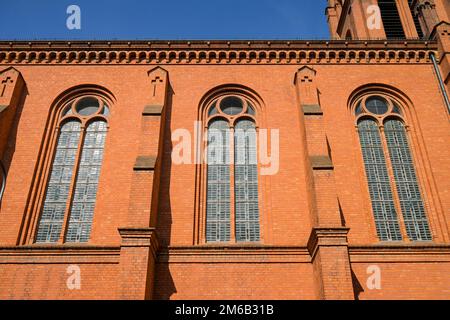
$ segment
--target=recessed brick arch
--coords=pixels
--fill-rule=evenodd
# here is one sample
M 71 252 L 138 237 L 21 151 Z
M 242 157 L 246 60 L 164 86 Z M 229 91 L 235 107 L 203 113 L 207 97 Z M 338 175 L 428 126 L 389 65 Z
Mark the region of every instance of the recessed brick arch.
M 448 236 L 448 231 L 445 226 L 444 213 L 438 190 L 436 188 L 426 147 L 416 109 L 417 107 L 405 92 L 391 85 L 378 83 L 371 83 L 360 86 L 353 91 L 348 100 L 348 110 L 355 123 L 355 130 L 354 141 L 358 143 L 358 122 L 365 120 L 373 120 L 381 129 L 381 135 L 384 140 L 384 135 L 385 125 L 388 120 L 399 120 L 403 125 L 405 129 L 414 167 L 417 174 L 418 184 L 420 188 L 430 229 L 433 236 L 433 241 L 441 241 Z M 378 96 L 388 101 L 389 107 L 387 113 L 379 116 L 367 113 L 358 114 L 356 108 L 370 96 Z M 363 172 L 363 162 L 359 153 L 357 157 L 361 165 L 361 169 Z M 369 198 L 366 194 L 366 207 L 370 208 Z M 393 105 L 400 110 L 394 113 Z M 385 144 L 385 154 L 388 155 L 388 150 Z M 367 185 L 365 179 L 361 185 Z M 401 215 L 401 211 L 398 207 L 398 214 Z M 404 238 L 406 234 L 404 230 L 403 234 Z M 391 180 L 394 179 L 392 175 Z
M 49 170 L 58 136 L 57 128 L 62 117 L 62 113 L 69 101 L 73 101 L 85 96 L 96 97 L 105 102 L 109 108 L 113 108 L 116 99 L 113 93 L 107 89 L 101 86 L 92 84 L 83 84 L 67 89 L 56 97 L 54 101 L 49 107 L 48 117 L 41 145 L 41 152 L 38 156 L 37 163 L 35 169 L 35 175 L 29 193 L 29 199 L 23 219 L 23 226 L 19 235 L 19 243 L 23 245 L 33 243 L 39 218 L 43 200 L 45 193 L 45 187 L 50 174 Z
M 208 91 L 200 100 L 199 104 L 199 108 L 198 119 L 202 119 L 205 111 L 212 99 L 214 99 L 221 95 L 230 94 L 236 94 L 241 95 L 249 99 L 254 102 L 254 106 L 263 117 L 263 113 L 265 106 L 264 100 L 262 98 L 256 91 L 250 88 L 243 85 L 237 84 L 224 84 L 216 87 Z M 262 121 L 264 119 L 262 116 Z

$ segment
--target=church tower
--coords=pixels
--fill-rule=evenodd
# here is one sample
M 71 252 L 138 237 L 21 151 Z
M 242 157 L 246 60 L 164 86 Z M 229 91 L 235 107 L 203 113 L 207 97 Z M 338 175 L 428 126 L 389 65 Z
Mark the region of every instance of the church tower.
M 332 39 L 410 39 L 425 38 L 427 39 L 436 37 L 435 27 L 441 23 L 450 21 L 450 7 L 447 0 L 328 0 L 328 6 L 326 11 Z

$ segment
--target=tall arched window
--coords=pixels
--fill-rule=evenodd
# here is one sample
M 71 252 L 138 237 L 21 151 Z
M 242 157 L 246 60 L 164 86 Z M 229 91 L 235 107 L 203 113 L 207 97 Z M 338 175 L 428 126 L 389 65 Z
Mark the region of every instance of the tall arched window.
M 432 240 L 432 236 L 430 231 L 409 145 L 407 133 L 399 104 L 392 97 L 381 95 L 369 95 L 359 99 L 356 103 L 355 113 L 357 117 L 357 124 L 368 183 L 375 223 L 379 239 L 385 241 L 401 240 L 406 235 L 411 241 L 423 241 Z M 401 212 L 403 219 L 399 221 L 397 212 Z
M 235 95 L 226 95 L 216 99 L 210 104 L 207 112 L 208 122 L 207 168 L 206 209 L 206 242 L 254 242 L 260 240 L 257 161 L 256 128 L 255 109 L 249 100 L 243 97 Z
M 50 173 L 35 240 L 38 243 L 77 242 L 87 242 L 90 236 L 98 184 L 107 130 L 107 119 L 109 115 L 109 108 L 105 100 L 95 96 L 82 96 L 69 101 L 63 108 L 59 117 L 58 136 Z
M 231 208 L 230 185 L 230 156 L 229 125 L 227 121 L 221 119 L 211 120 L 208 130 L 208 147 L 207 200 L 207 241 L 213 242 L 216 241 L 230 241 L 230 233 L 231 217 L 230 212 Z
M 405 34 L 402 23 L 399 11 L 396 1 L 388 0 L 378 0 L 378 5 L 380 10 L 381 18 L 382 19 L 385 32 L 387 39 L 405 39 Z

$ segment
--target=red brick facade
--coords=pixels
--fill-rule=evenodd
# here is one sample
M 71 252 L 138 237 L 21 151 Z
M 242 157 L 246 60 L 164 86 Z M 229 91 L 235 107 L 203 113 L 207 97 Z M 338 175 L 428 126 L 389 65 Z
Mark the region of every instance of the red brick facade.
M 407 40 L 386 40 L 382 29 L 372 33 L 364 26 L 364 8 L 377 1 L 354 1 L 349 19 L 340 14 L 348 9 L 350 1 L 330 0 L 327 12 L 333 41 L 164 41 L 22 42 L 0 42 L 0 158 L 8 174 L 0 211 L 0 299 L 420 299 L 450 299 L 450 139 L 449 115 L 430 55 L 435 55 L 445 88 L 450 93 L 450 6 L 446 0 L 432 1 L 439 18 L 429 40 L 417 40 L 411 24 L 412 18 L 402 11 Z M 176 129 L 186 129 L 195 141 L 196 121 L 204 121 L 205 107 L 210 100 L 223 93 L 242 95 L 254 102 L 258 129 L 279 130 L 279 169 L 275 174 L 258 176 L 260 241 L 253 243 L 207 243 L 205 239 L 205 164 L 173 164 L 172 153 L 177 143 L 171 138 Z M 72 98 L 85 95 L 101 97 L 109 104 L 108 128 L 90 237 L 88 243 L 66 243 L 63 239 L 51 244 L 36 243 L 36 236 L 56 145 L 56 139 L 63 105 Z M 403 241 L 380 241 L 375 224 L 355 115 L 355 100 L 373 93 L 390 96 L 399 103 L 433 241 L 412 241 L 406 236 L 405 225 L 398 209 Z M 367 40 L 343 40 L 347 27 L 360 38 Z M 370 282 L 378 275 L 379 283 L 373 287 Z M 78 275 L 78 286 L 71 281 Z M 398 0 L 399 7 L 408 3 Z

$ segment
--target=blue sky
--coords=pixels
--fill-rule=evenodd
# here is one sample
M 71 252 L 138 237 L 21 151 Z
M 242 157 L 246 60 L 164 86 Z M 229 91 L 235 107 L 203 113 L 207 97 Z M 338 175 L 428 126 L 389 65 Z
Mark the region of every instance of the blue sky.
M 0 0 L 0 40 L 75 39 L 174 39 L 328 39 L 328 30 L 325 14 L 326 0 L 153 0 L 14 0 Z M 66 12 L 68 6 L 74 4 L 81 8 L 81 30 L 69 30 L 66 26 L 66 21 L 69 16 Z

